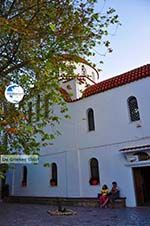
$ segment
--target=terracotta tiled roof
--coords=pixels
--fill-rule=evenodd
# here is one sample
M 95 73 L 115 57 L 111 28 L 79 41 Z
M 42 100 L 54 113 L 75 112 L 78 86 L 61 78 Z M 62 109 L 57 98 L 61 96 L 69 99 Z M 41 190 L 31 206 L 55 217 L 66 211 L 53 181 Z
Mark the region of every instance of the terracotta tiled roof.
M 71 96 L 69 94 L 65 89 L 61 88 L 60 89 L 60 93 L 61 93 L 63 97 L 66 102 L 72 102 Z
M 143 66 L 132 70 L 117 76 L 106 80 L 91 86 L 84 90 L 82 98 L 90 96 L 94 94 L 100 93 L 117 87 L 133 82 L 146 77 L 150 76 L 150 64 L 148 64 Z

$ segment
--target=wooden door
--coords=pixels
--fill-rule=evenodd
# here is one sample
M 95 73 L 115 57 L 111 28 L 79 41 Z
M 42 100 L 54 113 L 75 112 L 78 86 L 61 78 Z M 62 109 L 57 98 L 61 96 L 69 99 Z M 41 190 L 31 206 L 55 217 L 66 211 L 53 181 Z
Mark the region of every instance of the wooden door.
M 134 181 L 136 196 L 137 205 L 139 206 L 144 204 L 144 196 L 143 183 L 143 179 L 142 174 L 140 166 L 139 168 L 133 168 Z

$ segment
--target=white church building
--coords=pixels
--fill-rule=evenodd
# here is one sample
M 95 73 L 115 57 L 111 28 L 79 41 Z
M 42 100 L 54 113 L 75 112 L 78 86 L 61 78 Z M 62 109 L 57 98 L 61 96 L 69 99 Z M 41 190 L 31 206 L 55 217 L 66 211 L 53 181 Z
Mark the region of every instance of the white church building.
M 73 198 L 96 197 L 102 185 L 106 183 L 110 189 L 112 181 L 116 181 L 120 189 L 121 196 L 126 197 L 126 205 L 131 207 L 150 204 L 150 184 L 149 180 L 150 174 L 150 64 L 148 64 L 101 82 L 97 83 L 96 71 L 88 66 L 81 65 L 80 71 L 85 75 L 78 79 L 73 79 L 62 83 L 62 91 L 64 94 L 67 102 L 68 110 L 71 119 L 63 119 L 60 124 L 61 135 L 54 141 L 54 144 L 46 147 L 41 150 L 39 164 L 35 165 L 30 164 L 22 165 L 17 164 L 10 174 L 8 181 L 10 188 L 10 195 L 15 196 L 46 197 L 60 197 Z M 50 164 L 49 167 L 42 167 L 45 162 Z M 68 90 L 72 91 L 73 95 L 69 97 Z M 92 75 L 86 78 L 86 73 Z M 84 80 L 88 83 L 85 85 Z

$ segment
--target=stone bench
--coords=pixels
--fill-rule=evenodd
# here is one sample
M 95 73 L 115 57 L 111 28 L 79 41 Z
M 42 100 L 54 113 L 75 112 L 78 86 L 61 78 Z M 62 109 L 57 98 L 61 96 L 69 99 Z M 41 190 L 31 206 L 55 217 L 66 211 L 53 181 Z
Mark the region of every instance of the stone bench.
M 120 197 L 116 199 L 115 202 L 115 207 L 119 208 L 123 208 L 126 207 L 126 197 Z
M 126 207 L 126 197 L 121 197 L 117 198 L 114 202 L 114 207 L 117 208 L 122 208 Z M 108 207 L 112 207 L 111 203 L 109 201 L 108 206 Z M 99 206 L 99 199 L 97 201 Z
M 75 198 L 51 197 L 34 197 L 16 196 L 9 196 L 2 201 L 6 202 L 23 203 L 44 204 L 46 204 L 50 205 L 57 206 L 59 202 L 63 205 L 61 206 L 70 206 L 95 207 L 99 207 L 99 200 L 96 198 Z M 115 207 L 117 208 L 121 208 L 126 206 L 126 198 L 124 197 L 120 197 L 120 198 L 115 200 Z

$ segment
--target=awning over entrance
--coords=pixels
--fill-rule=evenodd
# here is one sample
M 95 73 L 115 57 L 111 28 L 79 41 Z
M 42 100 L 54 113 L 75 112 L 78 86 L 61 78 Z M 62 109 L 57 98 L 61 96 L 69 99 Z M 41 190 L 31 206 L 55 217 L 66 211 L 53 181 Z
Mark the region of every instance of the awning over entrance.
M 150 151 L 150 144 L 146 144 L 148 145 L 137 146 L 133 146 L 124 148 L 119 150 L 121 153 L 137 152 L 148 151 Z

